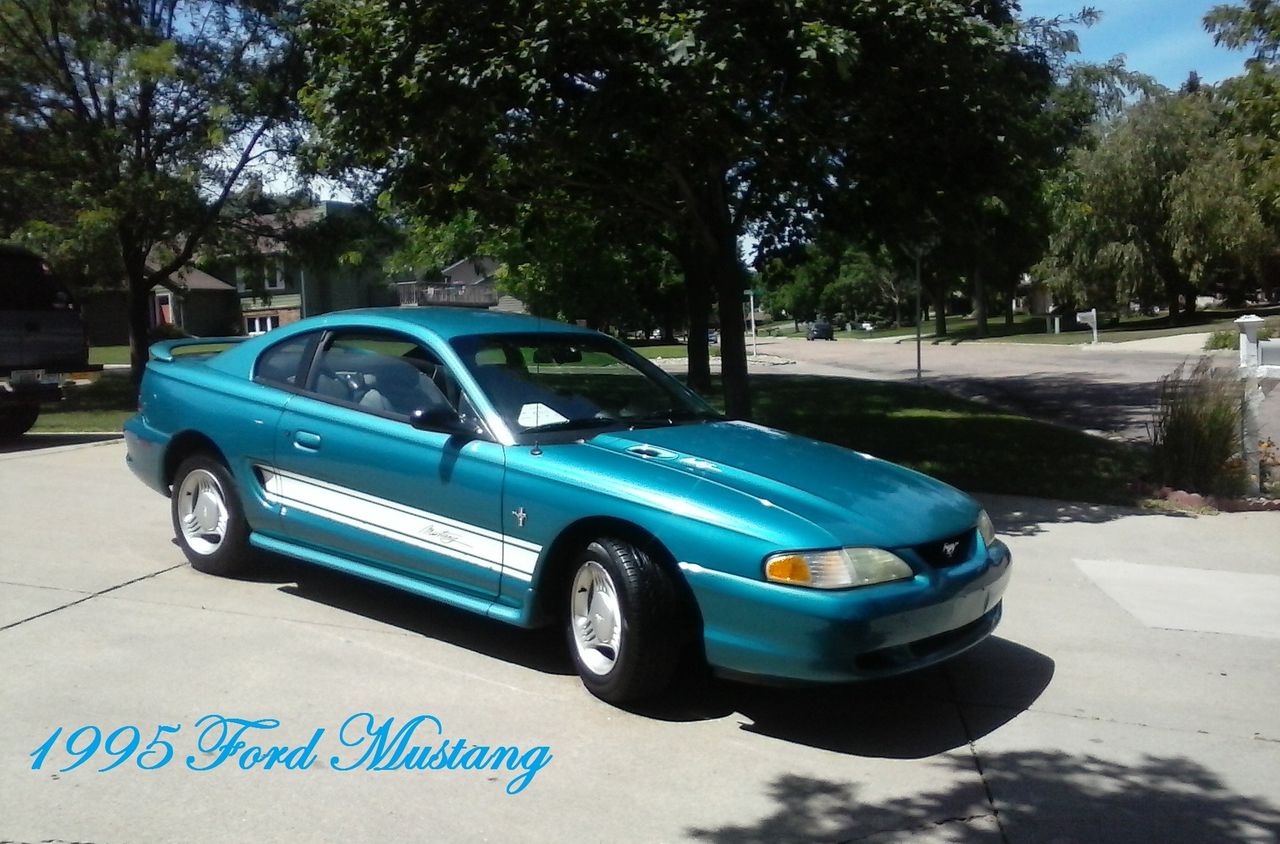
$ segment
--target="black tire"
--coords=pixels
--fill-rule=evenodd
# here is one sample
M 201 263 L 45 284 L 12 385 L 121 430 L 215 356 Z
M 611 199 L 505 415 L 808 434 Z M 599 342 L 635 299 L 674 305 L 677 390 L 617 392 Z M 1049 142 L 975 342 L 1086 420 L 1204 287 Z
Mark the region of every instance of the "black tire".
M 225 465 L 215 458 L 205 454 L 196 454 L 185 459 L 175 473 L 171 496 L 171 514 L 176 540 L 194 569 L 206 573 L 219 576 L 234 576 L 244 573 L 253 563 L 253 553 L 249 541 L 249 530 L 234 481 Z
M 39 415 L 39 406 L 32 406 L 23 405 L 0 409 L 0 440 L 16 439 L 29 431 L 36 421 Z
M 671 575 L 642 549 L 619 539 L 601 538 L 589 544 L 575 560 L 569 580 L 569 599 L 565 620 L 570 653 L 582 682 L 592 694 L 611 704 L 631 703 L 655 696 L 669 685 L 688 631 L 687 610 Z M 599 574 L 604 573 L 614 590 L 614 601 L 602 614 L 612 615 L 614 606 L 619 617 L 612 623 L 605 621 L 608 642 L 616 643 L 616 648 L 600 643 L 599 628 L 601 618 L 596 601 L 601 599 L 609 606 L 605 589 L 597 589 Z M 586 645 L 585 640 L 595 640 L 596 646 Z

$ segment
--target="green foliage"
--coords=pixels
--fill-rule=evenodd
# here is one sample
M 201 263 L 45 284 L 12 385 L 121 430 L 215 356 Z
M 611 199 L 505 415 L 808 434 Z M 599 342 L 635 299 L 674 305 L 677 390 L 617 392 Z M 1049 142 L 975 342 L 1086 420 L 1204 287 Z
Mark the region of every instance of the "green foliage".
M 128 279 L 135 364 L 140 364 L 147 319 L 147 290 L 190 260 L 206 234 L 218 225 L 219 214 L 245 167 L 269 142 L 274 150 L 287 150 L 299 54 L 292 48 L 287 30 L 297 13 L 291 0 L 174 0 L 165 3 L 95 2 L 88 0 L 1 0 L 0 11 L 0 151 L 0 226 L 54 258 L 67 276 L 104 287 Z
M 892 253 L 883 248 L 873 254 L 861 248 L 844 243 L 839 237 L 826 236 L 813 243 L 775 255 L 764 262 L 761 278 L 768 290 L 763 305 L 778 317 L 784 312 L 795 321 L 809 321 L 821 316 L 840 322 L 835 315 L 843 315 L 846 321 L 900 322 L 903 307 L 912 285 L 903 271 L 892 263 Z
M 694 334 L 715 295 L 725 329 L 724 370 L 732 414 L 744 414 L 748 399 L 739 301 L 744 284 L 737 239 L 749 231 L 769 250 L 804 241 L 821 222 L 876 232 L 884 243 L 917 233 L 928 211 L 942 224 L 971 217 L 986 196 L 1024 192 L 1044 156 L 1030 148 L 1049 149 L 1036 124 L 1051 77 L 1041 51 L 1023 39 L 1006 0 L 976 4 L 915 0 L 890 3 L 747 4 L 631 0 L 512 4 L 389 4 L 367 0 L 316 0 L 308 5 L 306 36 L 316 64 L 302 99 L 322 134 L 315 161 L 323 167 L 381 173 L 397 211 L 443 222 L 474 210 L 490 225 L 510 226 L 530 207 L 569 205 L 569 233 L 576 215 L 596 220 L 612 246 L 627 252 L 636 241 L 660 244 L 682 268 Z
M 1203 349 L 1204 351 L 1239 349 L 1239 331 L 1232 329 L 1223 329 L 1212 332 L 1205 342 Z
M 1233 327 L 1214 331 L 1206 341 L 1203 350 L 1235 350 L 1239 348 L 1240 331 Z M 1270 340 L 1280 334 L 1280 320 L 1269 320 L 1259 328 L 1257 334 L 1259 340 Z
M 1244 399 L 1243 383 L 1234 371 L 1214 369 L 1212 359 L 1201 359 L 1188 374 L 1182 366 L 1161 380 L 1159 402 L 1153 433 L 1153 470 L 1156 481 L 1174 488 L 1207 494 L 1231 496 L 1242 492 L 1248 479 L 1241 455 L 1241 423 Z
M 1165 301 L 1176 314 L 1178 296 L 1189 300 L 1198 292 L 1212 292 L 1238 303 L 1255 287 L 1263 262 L 1277 247 L 1275 232 L 1264 221 L 1247 164 L 1224 130 L 1227 107 L 1210 92 L 1189 88 L 1180 94 L 1160 93 L 1131 104 L 1120 117 L 1100 127 L 1095 145 L 1078 148 L 1050 192 L 1055 224 L 1048 255 L 1038 268 L 1061 300 L 1109 307 L 1132 300 L 1147 305 Z

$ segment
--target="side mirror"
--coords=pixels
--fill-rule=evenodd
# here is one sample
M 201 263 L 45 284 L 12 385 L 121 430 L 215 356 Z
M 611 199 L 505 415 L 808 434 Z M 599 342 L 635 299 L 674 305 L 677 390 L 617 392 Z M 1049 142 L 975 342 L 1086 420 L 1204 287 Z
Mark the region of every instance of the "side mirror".
M 410 415 L 410 423 L 413 428 L 419 430 L 458 435 L 470 433 L 457 413 L 451 407 L 438 405 L 431 408 L 414 410 Z

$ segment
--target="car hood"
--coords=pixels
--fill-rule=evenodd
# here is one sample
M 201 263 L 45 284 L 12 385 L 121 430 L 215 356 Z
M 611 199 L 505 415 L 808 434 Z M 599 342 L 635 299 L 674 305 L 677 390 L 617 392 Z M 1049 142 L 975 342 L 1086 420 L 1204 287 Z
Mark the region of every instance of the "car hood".
M 589 447 L 627 456 L 698 481 L 689 492 L 708 503 L 730 504 L 726 499 L 742 495 L 806 520 L 830 535 L 834 544 L 903 547 L 950 536 L 974 526 L 980 506 L 970 496 L 928 476 L 864 454 L 751 423 L 728 421 L 603 433 L 587 441 Z M 675 483 L 671 486 L 689 489 L 687 483 Z M 742 510 L 759 514 L 759 506 Z

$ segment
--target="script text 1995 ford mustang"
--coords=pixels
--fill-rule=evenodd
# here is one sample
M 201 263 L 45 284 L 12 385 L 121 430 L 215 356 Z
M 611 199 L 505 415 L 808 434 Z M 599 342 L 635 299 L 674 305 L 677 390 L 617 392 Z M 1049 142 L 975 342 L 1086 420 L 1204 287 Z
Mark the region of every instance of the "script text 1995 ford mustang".
M 616 340 L 592 331 L 529 317 L 455 309 L 405 308 L 352 311 L 311 318 L 211 353 L 197 353 L 209 340 L 173 340 L 154 346 L 142 384 L 139 413 L 127 422 L 128 464 L 145 483 L 170 497 L 176 538 L 195 569 L 224 576 L 243 572 L 259 548 L 345 572 L 520 626 L 562 624 L 578 672 L 589 691 L 615 704 L 654 695 L 668 686 L 679 658 L 693 654 L 721 673 L 776 681 L 845 682 L 914 670 L 954 656 L 985 639 L 998 623 L 1011 566 L 1009 553 L 977 502 L 943 483 L 876 458 L 754 424 L 726 420 L 680 383 Z

